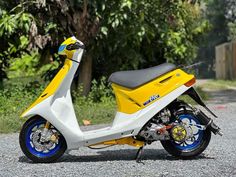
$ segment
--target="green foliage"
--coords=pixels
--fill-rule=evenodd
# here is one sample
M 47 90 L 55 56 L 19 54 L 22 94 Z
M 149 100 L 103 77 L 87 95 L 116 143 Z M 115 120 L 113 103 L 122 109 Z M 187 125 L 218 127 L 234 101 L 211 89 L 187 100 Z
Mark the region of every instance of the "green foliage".
M 44 88 L 45 85 L 42 85 L 35 81 L 30 81 L 26 78 L 27 79 L 16 79 L 9 81 L 8 81 L 4 84 L 5 86 L 3 90 L 0 90 L 0 133 L 4 133 L 13 132 L 19 131 L 24 121 L 24 120 L 20 119 L 19 117 L 23 110 L 27 108 L 27 106 L 33 102 Z
M 136 1 L 126 0 L 110 1 L 106 0 L 100 1 L 88 1 L 84 2 L 80 0 L 57 2 L 50 0 L 45 3 L 41 1 L 37 0 L 33 3 L 30 1 L 26 1 L 22 5 L 25 11 L 31 14 L 37 19 L 35 25 L 36 30 L 35 35 L 31 35 L 33 39 L 39 36 L 47 36 L 52 39 L 45 42 L 41 41 L 37 42 L 39 48 L 45 49 L 49 47 L 59 46 L 59 41 L 63 41 L 65 36 L 73 34 L 84 42 L 87 47 L 87 51 L 92 57 L 95 63 L 94 68 L 96 75 L 96 79 L 103 75 L 107 76 L 112 72 L 118 70 L 143 68 L 155 65 L 167 61 L 174 63 L 181 64 L 192 63 L 196 55 L 197 45 L 200 40 L 196 40 L 203 34 L 208 27 L 208 23 L 201 19 L 201 10 L 199 4 L 191 4 L 184 1 L 176 1 L 148 0 Z M 103 73 L 99 73 L 99 69 L 103 71 Z
M 114 99 L 114 96 L 112 92 L 110 84 L 108 84 L 107 79 L 106 77 L 102 77 L 99 82 L 94 79 L 92 82 L 92 85 L 91 90 L 88 96 L 93 102 L 107 102 L 105 101 L 110 100 Z
M 229 22 L 228 25 L 229 30 L 229 34 L 228 38 L 231 40 L 235 40 L 236 38 L 236 22 L 232 23 L 234 22 Z
M 38 76 L 42 76 L 47 75 L 47 72 L 50 71 L 61 69 L 59 67 L 59 63 L 58 61 L 54 61 L 48 64 L 42 65 L 44 66 L 39 67 L 40 57 L 40 56 L 37 51 L 32 51 L 30 54 L 26 53 L 22 54 L 21 58 L 16 58 L 11 60 L 10 63 L 9 69 L 7 71 L 9 79 L 10 78 L 21 77 Z M 45 79 L 47 80 L 51 80 L 51 76 L 49 79 Z
M 83 97 L 81 98 L 83 99 L 76 99 L 74 105 L 75 110 L 77 118 L 81 126 L 82 124 L 82 120 L 90 120 L 91 122 L 91 124 L 99 124 L 104 123 L 108 124 L 109 123 L 114 119 L 115 113 L 116 108 L 114 99 L 108 99 L 105 97 L 103 97 L 103 101 L 101 102 L 93 102 L 87 98 Z
M 234 0 L 225 0 L 225 17 L 227 22 L 228 36 L 228 40 L 235 40 L 236 38 L 236 15 L 235 17 L 236 9 L 236 1 Z
M 163 41 L 166 41 L 167 48 L 171 48 L 170 49 L 167 53 L 166 51 L 165 57 L 169 62 L 181 64 L 191 64 L 196 57 L 196 55 L 197 47 L 201 39 L 201 35 L 205 33 L 209 28 L 209 25 L 207 20 L 201 18 L 201 10 L 199 5 L 194 5 L 194 6 L 188 3 L 182 3 L 179 7 L 179 11 L 174 18 L 176 18 L 175 22 L 172 22 L 172 25 L 174 25 L 174 28 L 169 28 L 167 34 L 163 33 L 164 39 Z
M 167 61 L 172 63 L 181 64 L 191 64 L 196 57 L 197 47 L 201 41 L 200 37 L 209 29 L 209 25 L 207 21 L 202 18 L 200 6 L 197 4 L 193 5 L 186 2 L 178 1 L 158 1 L 160 0 L 152 1 L 144 0 L 135 2 L 126 0 L 127 1 L 117 1 L 112 3 L 101 5 L 98 11 L 100 17 L 104 19 L 101 23 L 101 29 L 96 38 L 97 47 L 94 53 L 96 54 L 95 66 L 95 70 L 101 70 L 105 73 L 110 73 L 117 70 L 144 68 L 159 64 Z M 112 13 L 110 13 L 110 9 L 112 9 Z
M 13 78 L 11 77 L 16 77 L 23 76 L 21 77 L 29 76 L 33 76 L 38 73 L 37 71 L 37 67 L 39 60 L 39 56 L 37 52 L 32 53 L 30 54 L 26 53 L 21 56 L 21 58 L 16 58 L 13 60 L 11 60 L 10 68 L 9 69 L 8 73 L 8 77 Z
M 225 15 L 226 15 L 227 7 L 226 0 L 207 0 L 205 4 L 205 8 L 203 12 L 203 18 L 207 20 L 208 20 L 210 29 L 205 34 L 202 39 L 202 40 L 199 45 L 199 50 L 197 60 L 201 61 L 205 62 L 199 67 L 199 74 L 204 78 L 211 78 L 215 77 L 214 69 L 215 57 L 215 46 L 216 46 L 223 43 L 227 41 L 228 32 L 227 25 L 227 21 Z
M 2 41 L 0 45 L 0 75 L 1 77 L 0 82 L 2 82 L 4 77 L 5 79 L 7 76 L 6 72 L 10 65 L 10 61 L 11 63 L 14 58 L 25 58 L 26 61 L 27 56 L 29 61 L 30 52 L 27 49 L 28 43 L 29 45 L 29 40 L 27 35 L 29 31 L 30 25 L 31 23 L 34 19 L 32 15 L 23 11 L 16 11 L 15 13 L 14 9 L 12 10 L 8 12 L 5 10 L 1 10 L 0 17 L 0 40 Z
M 106 77 L 102 77 L 99 81 L 93 80 L 92 83 L 91 91 L 87 97 L 83 96 L 82 95 L 82 85 L 78 90 L 74 90 L 72 93 L 73 100 L 74 102 L 74 106 L 77 117 L 80 124 L 82 124 L 82 120 L 90 120 L 92 124 L 107 123 L 111 122 L 113 119 L 115 115 L 116 106 L 115 103 L 115 99 L 111 89 L 110 85 L 108 85 Z
M 208 21 L 210 29 L 208 31 L 204 36 L 199 46 L 199 50 L 197 60 L 203 61 L 205 63 L 199 67 L 199 69 L 201 77 L 206 78 L 211 78 L 215 77 L 215 48 L 216 46 L 229 41 L 236 39 L 236 15 L 235 17 L 236 9 L 236 1 L 234 0 L 207 0 L 204 4 L 205 7 L 203 13 L 203 19 L 204 17 Z
M 1 10 L 0 28 L 0 36 L 4 36 L 2 35 L 9 37 L 17 32 L 19 32 L 19 29 L 25 31 L 23 32 L 28 32 L 29 30 L 29 25 L 31 22 L 33 18 L 31 14 L 26 13 L 22 12 L 24 11 L 15 13 L 12 14 L 7 12 L 8 11 L 3 10 L 2 12 Z

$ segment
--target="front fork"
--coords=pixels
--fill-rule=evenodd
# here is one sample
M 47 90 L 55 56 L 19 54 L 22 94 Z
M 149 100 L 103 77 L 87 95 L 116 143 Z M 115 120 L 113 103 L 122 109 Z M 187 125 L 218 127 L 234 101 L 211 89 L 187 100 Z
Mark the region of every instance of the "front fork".
M 51 124 L 50 123 L 48 120 L 45 125 L 44 129 L 48 130 L 49 129 Z
M 49 121 L 46 121 L 46 123 L 41 133 L 40 141 L 43 142 L 45 142 L 49 140 L 51 138 L 47 138 L 50 136 L 48 136 L 49 132 L 50 125 L 51 125 Z
M 43 142 L 51 141 L 55 143 L 57 141 L 58 137 L 58 135 L 49 131 L 51 125 L 49 121 L 47 121 L 42 132 L 41 133 L 40 141 Z

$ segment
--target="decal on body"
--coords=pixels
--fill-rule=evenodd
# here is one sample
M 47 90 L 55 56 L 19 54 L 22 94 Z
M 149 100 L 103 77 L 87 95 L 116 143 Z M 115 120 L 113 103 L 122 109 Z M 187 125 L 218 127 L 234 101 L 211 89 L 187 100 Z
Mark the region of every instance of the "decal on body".
M 149 100 L 148 100 L 142 104 L 145 106 L 151 102 L 159 98 L 161 96 L 159 95 L 154 95 L 150 97 Z

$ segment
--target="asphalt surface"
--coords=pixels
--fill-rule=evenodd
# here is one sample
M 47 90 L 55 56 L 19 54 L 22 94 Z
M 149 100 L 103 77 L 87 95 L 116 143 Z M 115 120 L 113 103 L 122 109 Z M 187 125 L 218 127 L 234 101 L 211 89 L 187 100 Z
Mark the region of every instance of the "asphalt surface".
M 164 150 L 159 142 L 154 143 L 145 147 L 142 163 L 136 163 L 134 159 L 137 149 L 127 146 L 115 146 L 100 150 L 93 150 L 83 147 L 78 150 L 74 150 L 64 155 L 58 162 L 49 164 L 34 164 L 24 156 L 20 149 L 18 141 L 18 134 L 4 134 L 0 135 L 0 177 L 21 176 L 94 176 L 98 177 L 109 176 L 128 176 L 158 176 L 162 177 L 169 176 L 188 177 L 211 176 L 220 177 L 218 176 L 231 177 L 236 176 L 236 91 L 213 92 L 214 99 L 209 102 L 209 107 L 220 117 L 214 121 L 221 127 L 224 134 L 223 137 L 212 135 L 212 139 L 207 149 L 201 155 L 194 159 L 190 160 L 180 160 L 173 157 Z M 92 128 L 99 128 L 97 127 L 89 127 Z

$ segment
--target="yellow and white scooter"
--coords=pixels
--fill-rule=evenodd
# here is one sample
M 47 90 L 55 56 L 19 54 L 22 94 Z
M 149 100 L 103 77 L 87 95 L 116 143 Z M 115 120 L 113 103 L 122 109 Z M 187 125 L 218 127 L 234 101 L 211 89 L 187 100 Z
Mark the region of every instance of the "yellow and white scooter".
M 89 131 L 82 132 L 77 121 L 72 102 L 70 88 L 75 73 L 80 63 L 82 57 L 84 46 L 82 42 L 72 37 L 62 43 L 59 49 L 59 54 L 67 56 L 64 65 L 39 97 L 21 116 L 29 118 L 23 126 L 19 137 L 21 149 L 28 158 L 35 162 L 53 162 L 63 155 L 66 150 L 76 149 L 83 146 L 92 147 L 126 144 L 139 148 L 137 155 L 137 160 L 139 159 L 144 145 L 160 140 L 164 148 L 172 155 L 182 158 L 190 158 L 199 155 L 207 147 L 211 137 L 211 132 L 221 135 L 220 128 L 213 123 L 212 119 L 207 116 L 201 111 L 176 98 L 186 93 L 199 104 L 204 107 L 214 116 L 215 116 L 206 106 L 193 88 L 195 81 L 195 77 L 186 73 L 172 64 L 165 63 L 158 66 L 140 70 L 115 72 L 110 76 L 109 80 L 112 84 L 116 98 L 117 104 L 117 112 L 112 125 L 105 128 Z

